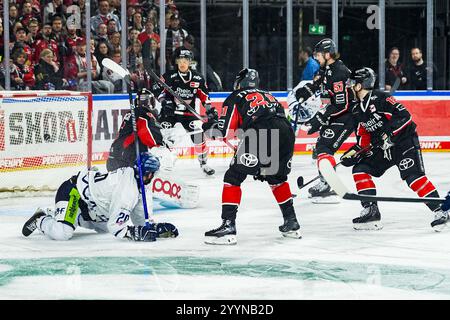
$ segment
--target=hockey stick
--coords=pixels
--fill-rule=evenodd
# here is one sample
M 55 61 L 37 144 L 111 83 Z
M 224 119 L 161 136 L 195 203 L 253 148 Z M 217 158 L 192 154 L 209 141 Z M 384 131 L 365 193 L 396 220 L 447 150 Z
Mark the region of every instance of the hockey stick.
M 156 75 L 152 69 L 150 69 L 150 76 L 169 92 L 172 96 L 178 100 L 185 106 L 187 110 L 199 120 L 200 120 L 205 123 L 205 117 L 203 117 L 194 109 L 171 88 Z M 222 141 L 229 147 L 233 150 L 237 149 L 229 142 L 224 138 Z
M 401 83 L 401 79 L 397 77 L 394 83 L 389 92 L 390 95 L 393 95 L 399 87 Z
M 316 176 L 316 177 L 304 184 L 303 183 L 304 180 L 302 176 L 299 176 L 297 179 L 297 185 L 300 190 L 313 182 L 317 180 L 321 177 L 320 175 Z M 372 145 L 369 145 L 356 152 L 351 156 L 353 157 L 357 156 L 360 154 L 367 152 L 371 149 L 372 149 Z M 335 168 L 341 165 L 343 161 L 339 161 L 334 167 Z
M 141 160 L 139 148 L 139 138 L 137 132 L 137 128 L 135 112 L 134 110 L 135 106 L 133 102 L 131 88 L 131 84 L 130 73 L 112 60 L 108 58 L 104 58 L 102 61 L 103 66 L 111 70 L 119 75 L 127 84 L 128 91 L 129 97 L 130 108 L 134 138 L 136 153 L 136 157 L 138 165 L 139 181 L 141 191 L 142 195 L 143 207 L 144 211 L 145 223 L 147 227 L 150 225 L 149 221 L 149 217 L 146 198 L 145 187 L 143 182 L 143 178 L 141 164 Z
M 319 164 L 319 170 L 333 190 L 341 197 L 346 200 L 369 201 L 375 201 L 398 202 L 408 202 L 431 203 L 436 203 L 441 204 L 446 199 L 438 198 L 422 198 L 400 197 L 387 197 L 379 196 L 363 195 L 352 193 L 349 190 L 341 180 L 329 161 L 320 161 Z

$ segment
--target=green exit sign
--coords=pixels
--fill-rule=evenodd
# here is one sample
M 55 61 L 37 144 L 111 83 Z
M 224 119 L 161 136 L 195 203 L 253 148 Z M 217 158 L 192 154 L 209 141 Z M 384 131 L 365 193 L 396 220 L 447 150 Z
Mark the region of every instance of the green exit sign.
M 326 30 L 326 26 L 324 25 L 314 24 L 310 24 L 309 27 L 309 34 L 314 35 L 325 35 Z

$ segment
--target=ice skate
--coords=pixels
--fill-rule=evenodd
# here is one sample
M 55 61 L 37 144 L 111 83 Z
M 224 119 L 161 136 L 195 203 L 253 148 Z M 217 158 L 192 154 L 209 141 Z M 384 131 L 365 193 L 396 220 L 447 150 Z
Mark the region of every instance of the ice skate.
M 340 203 L 340 200 L 335 191 L 333 191 L 326 181 L 322 178 L 321 178 L 319 182 L 315 185 L 312 187 L 308 189 L 309 194 L 309 198 L 313 199 L 312 200 L 312 203 L 319 204 L 323 203 L 326 204 L 333 204 Z
M 200 166 L 203 172 L 208 175 L 213 175 L 215 172 L 215 170 L 210 167 L 205 163 L 206 164 L 201 164 Z
M 31 218 L 25 222 L 25 223 L 22 229 L 22 234 L 26 237 L 27 237 L 33 233 L 37 228 L 37 220 L 42 217 L 46 215 L 45 211 L 43 209 L 39 208 L 38 208 Z
M 226 245 L 234 245 L 237 243 L 235 221 L 229 220 L 224 220 L 221 226 L 215 229 L 205 232 L 205 244 Z
M 301 239 L 302 237 L 300 229 L 300 225 L 295 217 L 293 218 L 285 218 L 284 221 L 283 225 L 279 226 L 279 231 L 282 233 L 283 237 L 287 237 L 292 238 Z
M 441 209 L 437 209 L 439 210 L 435 211 L 435 215 L 434 219 L 431 223 L 431 226 L 435 232 L 441 232 L 446 226 L 449 219 L 448 211 L 444 211 Z
M 353 226 L 355 230 L 379 230 L 383 228 L 381 221 L 381 216 L 378 207 L 376 203 L 372 203 L 366 207 L 362 210 L 359 217 L 353 219 Z

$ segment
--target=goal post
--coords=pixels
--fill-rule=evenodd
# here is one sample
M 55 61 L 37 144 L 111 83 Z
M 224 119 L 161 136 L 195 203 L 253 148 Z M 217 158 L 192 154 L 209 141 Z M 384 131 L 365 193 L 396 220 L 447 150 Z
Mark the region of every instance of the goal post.
M 0 91 L 0 192 L 37 191 L 56 190 L 60 184 L 81 169 L 85 167 L 90 167 L 92 156 L 92 94 L 88 92 L 56 91 Z

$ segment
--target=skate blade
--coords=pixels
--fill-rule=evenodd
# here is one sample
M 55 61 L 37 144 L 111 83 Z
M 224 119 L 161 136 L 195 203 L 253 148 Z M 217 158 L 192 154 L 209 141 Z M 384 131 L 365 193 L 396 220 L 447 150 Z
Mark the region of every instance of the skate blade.
M 381 221 L 372 221 L 374 222 L 360 223 L 353 223 L 353 228 L 356 230 L 381 230 L 383 227 Z
M 297 229 L 299 230 L 285 232 L 281 232 L 283 236 L 284 237 L 288 238 L 301 239 L 302 237 L 300 229 Z
M 237 244 L 237 240 L 236 235 L 225 235 L 227 236 L 219 237 L 220 238 L 215 237 L 211 237 L 205 236 L 205 241 L 204 239 L 205 244 L 216 245 L 235 245 Z
M 336 196 L 332 195 L 334 196 L 322 197 L 314 197 L 310 198 L 313 200 L 311 202 L 315 204 L 336 204 L 340 203 L 340 198 L 337 196 Z
M 443 223 L 443 224 L 436 225 L 432 227 L 435 232 L 442 232 L 445 228 L 446 230 L 447 224 L 448 223 Z

